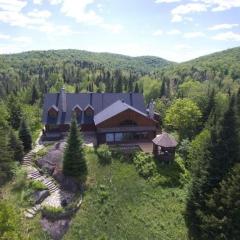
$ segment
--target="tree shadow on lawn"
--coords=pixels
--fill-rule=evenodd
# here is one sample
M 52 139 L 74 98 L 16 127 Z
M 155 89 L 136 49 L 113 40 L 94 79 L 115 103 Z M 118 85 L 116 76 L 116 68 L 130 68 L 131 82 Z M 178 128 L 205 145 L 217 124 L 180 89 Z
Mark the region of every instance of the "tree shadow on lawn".
M 172 162 L 168 164 L 161 162 L 158 159 L 154 158 L 154 161 L 156 165 L 156 169 L 157 173 L 156 176 L 153 177 L 153 182 L 155 179 L 156 183 L 157 183 L 163 187 L 168 188 L 173 188 L 177 187 L 182 186 L 181 177 L 181 176 L 183 172 L 181 166 L 175 161 Z

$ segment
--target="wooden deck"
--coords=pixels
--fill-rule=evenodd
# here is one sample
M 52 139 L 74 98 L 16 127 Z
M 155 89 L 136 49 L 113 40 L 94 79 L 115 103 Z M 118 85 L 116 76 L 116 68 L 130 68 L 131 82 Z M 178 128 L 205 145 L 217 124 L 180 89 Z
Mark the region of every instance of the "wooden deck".
M 126 153 L 138 150 L 140 150 L 146 153 L 152 153 L 153 151 L 153 146 L 152 142 L 136 142 L 134 143 L 127 143 L 115 145 L 116 144 L 110 145 L 113 149 L 114 148 L 116 147 Z
M 151 142 L 141 142 L 143 143 L 138 143 L 138 145 L 143 152 L 148 153 L 152 153 L 153 151 L 153 143 Z

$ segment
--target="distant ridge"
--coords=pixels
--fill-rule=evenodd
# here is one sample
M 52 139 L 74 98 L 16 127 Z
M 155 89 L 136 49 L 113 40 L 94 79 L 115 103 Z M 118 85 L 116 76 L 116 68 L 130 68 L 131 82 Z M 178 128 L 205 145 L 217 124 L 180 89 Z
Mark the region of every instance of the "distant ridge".
M 0 55 L 0 60 L 4 60 L 5 63 L 11 64 L 12 60 L 15 62 L 19 62 L 19 64 L 29 64 L 28 59 L 32 59 L 35 63 L 40 62 L 45 62 L 43 61 L 48 60 L 51 55 L 51 60 L 57 63 L 69 61 L 84 61 L 102 65 L 105 67 L 116 69 L 118 68 L 122 70 L 130 70 L 142 72 L 150 72 L 155 70 L 161 68 L 174 64 L 174 62 L 169 61 L 162 58 L 150 56 L 131 57 L 124 55 L 104 52 L 102 53 L 91 52 L 83 50 L 65 49 L 67 50 L 58 50 L 36 51 L 31 51 L 13 54 L 4 54 Z

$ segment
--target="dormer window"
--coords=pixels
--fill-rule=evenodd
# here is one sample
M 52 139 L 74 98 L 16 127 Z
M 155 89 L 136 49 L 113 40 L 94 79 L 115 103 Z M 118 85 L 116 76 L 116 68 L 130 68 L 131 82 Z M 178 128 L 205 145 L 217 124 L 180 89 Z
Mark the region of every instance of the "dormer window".
M 55 106 L 57 105 L 52 105 L 48 110 L 48 116 L 52 118 L 56 118 L 58 115 L 59 109 Z
M 79 105 L 75 105 L 72 110 L 72 111 L 76 116 L 77 117 L 81 116 L 82 110 L 82 109 Z
M 87 105 L 85 109 L 84 110 L 85 116 L 88 117 L 93 117 L 94 115 L 94 109 L 91 105 Z

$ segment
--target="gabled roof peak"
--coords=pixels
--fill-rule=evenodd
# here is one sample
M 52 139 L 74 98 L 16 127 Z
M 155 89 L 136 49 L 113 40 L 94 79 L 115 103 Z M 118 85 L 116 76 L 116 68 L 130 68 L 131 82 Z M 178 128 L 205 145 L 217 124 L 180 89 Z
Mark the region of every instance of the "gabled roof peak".
M 82 112 L 82 108 L 77 104 L 72 108 L 73 111 L 77 108 L 81 110 Z
M 90 109 L 94 110 L 93 106 L 89 104 L 84 108 L 84 111 L 88 109 L 88 108 L 92 108 Z
M 57 106 L 53 104 L 54 105 L 52 105 L 48 108 L 48 112 L 50 109 L 53 109 L 58 112 L 59 110 Z

